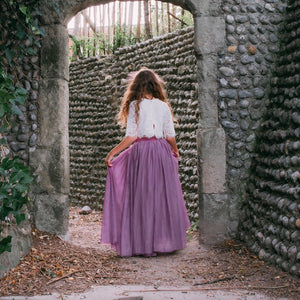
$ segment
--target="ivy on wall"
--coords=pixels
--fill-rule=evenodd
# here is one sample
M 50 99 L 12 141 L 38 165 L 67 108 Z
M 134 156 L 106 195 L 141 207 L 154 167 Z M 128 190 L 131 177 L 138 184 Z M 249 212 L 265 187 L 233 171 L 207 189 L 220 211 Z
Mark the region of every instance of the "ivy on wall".
M 37 50 L 40 46 L 39 40 L 45 31 L 38 24 L 38 19 L 41 14 L 38 9 L 37 0 L 3 0 L 0 4 L 0 145 L 1 149 L 0 162 L 0 254 L 6 251 L 11 251 L 11 236 L 2 237 L 1 234 L 3 227 L 13 220 L 18 224 L 25 218 L 22 208 L 29 200 L 28 189 L 33 180 L 29 167 L 19 160 L 17 156 L 7 155 L 3 149 L 6 144 L 6 138 L 9 133 L 12 117 L 23 114 L 17 105 L 24 105 L 27 98 L 27 91 L 22 86 L 18 79 L 22 77 L 22 61 L 24 57 L 32 56 L 37 54 Z

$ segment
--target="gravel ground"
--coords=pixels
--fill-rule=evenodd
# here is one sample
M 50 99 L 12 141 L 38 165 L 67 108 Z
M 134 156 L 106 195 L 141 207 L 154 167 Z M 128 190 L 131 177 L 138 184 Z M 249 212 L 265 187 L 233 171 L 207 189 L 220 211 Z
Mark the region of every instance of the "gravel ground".
M 156 289 L 161 286 L 184 287 L 189 286 L 194 289 L 208 288 L 215 289 L 245 289 L 249 291 L 249 295 L 264 294 L 273 297 L 286 297 L 290 299 L 300 299 L 300 280 L 272 266 L 267 265 L 252 254 L 240 242 L 233 240 L 209 248 L 198 244 L 198 232 L 188 232 L 187 248 L 171 254 L 148 258 L 140 257 L 121 258 L 112 250 L 108 246 L 100 245 L 101 214 L 93 211 L 90 215 L 80 215 L 77 208 L 70 208 L 70 233 L 68 241 L 64 241 L 54 235 L 34 230 L 34 242 L 32 250 L 21 262 L 17 267 L 0 280 L 0 296 L 15 295 L 28 295 L 47 294 L 54 292 L 69 294 L 76 292 L 84 292 L 92 286 L 103 285 L 139 285 L 150 286 Z

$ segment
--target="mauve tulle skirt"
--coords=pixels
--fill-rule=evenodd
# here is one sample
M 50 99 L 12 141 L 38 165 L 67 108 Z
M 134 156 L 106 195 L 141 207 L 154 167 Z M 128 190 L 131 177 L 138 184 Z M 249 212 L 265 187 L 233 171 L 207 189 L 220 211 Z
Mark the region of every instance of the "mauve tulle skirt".
M 124 151 L 112 161 L 112 167 L 107 169 L 107 177 L 105 191 L 101 237 L 101 243 L 111 245 L 120 256 L 130 256 L 137 255 L 154 256 L 158 253 L 166 253 L 181 249 L 186 246 L 186 229 L 190 226 L 178 174 L 178 160 L 173 154 L 170 146 L 165 139 L 147 138 L 140 138 L 131 147 Z

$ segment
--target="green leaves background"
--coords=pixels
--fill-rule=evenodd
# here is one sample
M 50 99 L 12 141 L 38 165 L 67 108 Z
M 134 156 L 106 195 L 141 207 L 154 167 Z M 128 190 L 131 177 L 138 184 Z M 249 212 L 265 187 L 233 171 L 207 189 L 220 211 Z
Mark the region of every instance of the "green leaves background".
M 27 90 L 23 88 L 18 80 L 23 75 L 22 70 L 22 59 L 25 57 L 30 57 L 37 54 L 37 50 L 40 46 L 40 38 L 44 33 L 44 29 L 38 25 L 38 18 L 41 14 L 38 8 L 38 0 L 26 0 L 22 1 L 14 0 L 3 0 L 0 4 L 0 106 L 0 148 L 6 144 L 6 136 L 10 127 L 11 117 L 14 115 L 24 115 L 18 105 L 24 105 L 27 98 Z M 29 167 L 28 167 L 16 157 L 3 157 L 4 152 L 3 150 L 0 162 L 0 235 L 4 224 L 14 221 L 18 224 L 26 218 L 22 210 L 23 206 L 29 201 L 28 191 L 29 187 L 33 180 Z M 0 236 L 0 254 L 6 251 L 11 251 L 11 236 L 7 236 L 1 239 L 1 234 Z

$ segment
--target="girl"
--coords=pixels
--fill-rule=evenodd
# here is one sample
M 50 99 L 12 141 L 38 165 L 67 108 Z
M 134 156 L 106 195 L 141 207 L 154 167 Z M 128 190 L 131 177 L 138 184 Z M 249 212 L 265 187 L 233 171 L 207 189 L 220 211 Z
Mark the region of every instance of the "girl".
M 104 202 L 101 242 L 111 244 L 120 256 L 131 256 L 135 255 L 154 256 L 158 253 L 166 253 L 184 248 L 186 244 L 186 230 L 190 225 L 183 197 L 178 174 L 178 162 L 179 154 L 175 140 L 174 119 L 171 107 L 167 100 L 162 80 L 151 70 L 143 68 L 135 74 L 124 95 L 118 117 L 119 123 L 126 128 L 126 136 L 120 143 L 108 153 L 104 163 L 108 166 Z M 132 144 L 134 144 L 114 159 L 112 158 Z

